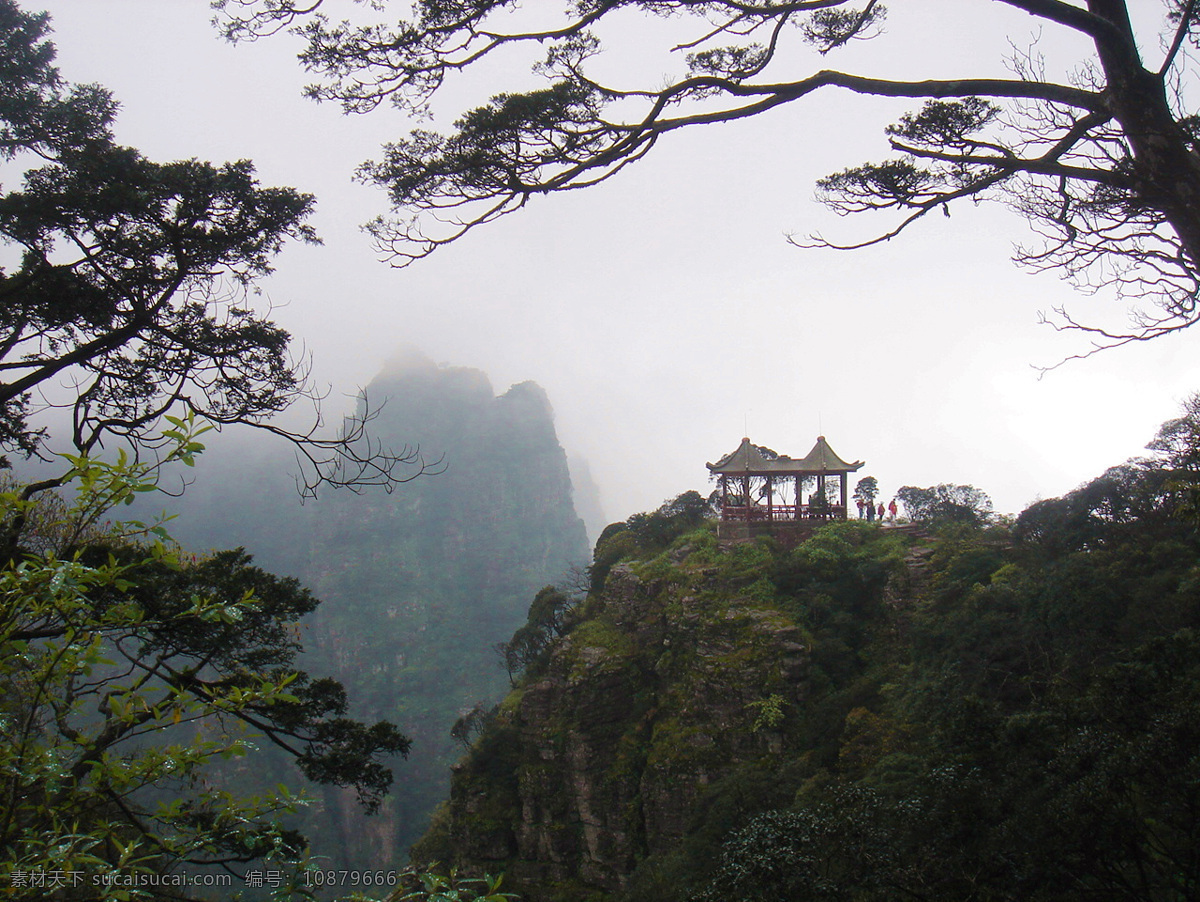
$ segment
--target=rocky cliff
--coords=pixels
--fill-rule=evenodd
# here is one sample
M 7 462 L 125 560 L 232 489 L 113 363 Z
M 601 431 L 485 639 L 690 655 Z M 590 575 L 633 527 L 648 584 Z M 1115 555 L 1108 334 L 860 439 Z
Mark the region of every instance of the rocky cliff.
M 395 491 L 329 492 L 301 507 L 287 475 L 289 460 L 263 453 L 252 470 L 245 450 L 224 467 L 216 447 L 216 480 L 203 481 L 184 495 L 178 535 L 191 548 L 243 543 L 263 564 L 297 575 L 323 602 L 304 627 L 305 665 L 312 673 L 333 676 L 345 684 L 354 717 L 391 720 L 415 741 L 408 760 L 395 762 L 395 789 L 378 817 L 364 819 L 351 793 L 326 790 L 305 810 L 303 828 L 314 839 L 313 852 L 343 868 L 380 868 L 401 860 L 448 789 L 450 766 L 458 755 L 449 731 L 460 714 L 478 704 L 493 705 L 509 688 L 493 648 L 523 623 L 532 595 L 587 559 L 585 527 L 574 508 L 566 455 L 557 438 L 553 411 L 544 389 L 527 381 L 497 395 L 487 375 L 475 368 L 438 365 L 413 348 L 396 356 L 366 389 L 374 411 L 371 438 L 387 447 L 419 446 L 425 460 L 443 471 L 400 486 Z M 295 781 L 294 774 L 280 773 L 270 779 Z
M 624 565 L 612 572 L 603 599 L 583 626 L 570 634 L 553 652 L 545 674 L 529 684 L 501 715 L 519 749 L 513 787 L 521 819 L 479 830 L 497 800 L 487 797 L 487 785 L 473 782 L 470 762 L 459 767 L 451 807 L 462 859 L 498 867 L 512 860 L 511 874 L 524 884 L 549 885 L 578 882 L 607 890 L 621 889 L 641 857 L 670 850 L 682 839 L 703 789 L 737 767 L 780 751 L 783 734 L 761 725 L 756 731 L 755 705 L 773 697 L 782 705 L 797 705 L 805 691 L 806 648 L 801 630 L 785 616 L 744 599 L 707 605 L 702 593 L 679 596 L 670 585 L 640 577 Z
M 533 900 L 602 897 L 628 890 L 642 871 L 666 861 L 699 830 L 726 829 L 739 811 L 777 797 L 771 774 L 811 731 L 799 723 L 812 685 L 811 635 L 777 599 L 766 579 L 775 559 L 764 545 L 722 550 L 711 532 L 702 528 L 668 551 L 648 559 L 618 563 L 577 612 L 577 622 L 496 711 L 495 718 L 473 750 L 455 768 L 450 800 L 417 850 L 420 857 L 449 859 L 468 869 L 507 872 L 517 889 Z M 607 532 L 602 544 L 631 543 L 632 529 Z
M 373 432 L 384 444 L 418 444 L 427 461 L 441 460 L 444 472 L 408 483 L 396 491 L 332 496 L 319 505 L 321 517 L 311 533 L 312 553 L 306 576 L 323 603 L 312 622 L 311 667 L 338 677 L 348 686 L 356 714 L 393 720 L 415 740 L 410 760 L 396 767 L 397 780 L 390 805 L 381 819 L 363 821 L 351 800 L 338 797 L 340 847 L 360 847 L 364 837 L 383 829 L 371 853 L 357 860 L 378 864 L 396 860 L 421 833 L 429 813 L 448 791 L 449 767 L 458 755 L 449 731 L 460 714 L 478 704 L 493 705 L 508 688 L 493 647 L 523 622 L 531 595 L 586 559 L 586 534 L 573 505 L 566 455 L 557 439 L 552 408 L 544 390 L 531 381 L 514 385 L 498 397 L 485 373 L 472 368 L 440 366 L 411 349 L 393 360 L 366 390 L 373 403 L 383 404 Z
M 505 871 L 513 889 L 532 902 L 776 902 L 783 900 L 1076 902 L 1194 898 L 1200 869 L 1200 576 L 1195 487 L 1195 422 L 1170 422 L 1165 455 L 1116 467 L 1061 499 L 1037 502 L 1013 522 L 975 523 L 930 518 L 918 532 L 859 522 L 829 523 L 792 548 L 765 538 L 725 548 L 701 525 L 703 499 L 695 494 L 606 529 L 596 547 L 590 594 L 566 617 L 545 592 L 511 642 L 526 672 L 455 772 L 450 798 L 417 852 L 473 871 Z

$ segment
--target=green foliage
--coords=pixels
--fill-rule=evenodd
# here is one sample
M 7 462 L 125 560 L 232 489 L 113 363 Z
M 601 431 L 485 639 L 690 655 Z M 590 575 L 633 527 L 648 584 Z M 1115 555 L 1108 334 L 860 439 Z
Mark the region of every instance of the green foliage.
M 515 632 L 509 641 L 497 644 L 496 649 L 514 686 L 521 675 L 536 673 L 545 663 L 546 657 L 554 640 L 566 633 L 573 623 L 573 612 L 579 599 L 572 599 L 554 586 L 548 586 L 540 590 L 531 603 L 526 623 Z
M 286 750 L 308 778 L 355 789 L 366 807 L 375 808 L 392 780 L 384 758 L 407 753 L 409 742 L 390 723 L 363 724 L 345 717 L 346 693 L 331 679 L 312 679 L 294 665 L 300 647 L 297 621 L 318 602 L 294 580 L 276 578 L 254 567 L 241 550 L 199 558 L 181 556 L 162 539 L 159 528 L 135 523 L 110 524 L 106 533 L 81 531 L 115 505 L 144 491 L 154 467 L 120 456 L 115 464 L 80 456 L 71 458 L 77 501 L 59 506 L 59 521 L 29 515 L 37 505 L 11 492 L 2 497 L 4 521 L 19 527 L 18 544 L 40 545 L 44 550 L 9 560 L 0 570 L 0 843 L 5 852 L 0 870 L 8 880 L 19 872 L 78 871 L 92 882 L 205 865 L 231 866 L 263 858 L 298 866 L 303 838 L 280 827 L 280 817 L 302 803 L 283 786 L 255 795 L 232 792 L 211 768 L 223 761 L 225 774 L 264 740 Z M 189 461 L 200 449 L 191 420 L 178 421 L 165 460 Z M 13 898 L 41 898 L 45 888 L 13 885 Z M 43 541 L 23 542 L 35 528 Z M 136 540 L 149 531 L 152 542 Z
M 498 705 L 488 709 L 481 703 L 477 703 L 460 717 L 451 728 L 450 734 L 453 739 L 469 749 L 475 738 L 481 734 L 496 716 L 498 709 Z
M 653 512 L 635 514 L 626 521 L 608 525 L 598 539 L 590 568 L 591 586 L 594 591 L 601 589 L 612 566 L 622 559 L 650 557 L 667 548 L 679 537 L 700 527 L 713 512 L 708 501 L 695 490 L 686 492 L 666 502 Z
M 1147 448 L 1157 453 L 1159 465 L 1171 471 L 1174 476 L 1200 477 L 1200 393 L 1195 393 L 1185 400 L 1181 416 L 1165 422 Z
M 863 649 L 870 657 L 830 682 L 826 694 L 846 697 L 847 682 L 875 674 L 876 690 L 845 715 L 836 758 L 826 758 L 822 775 L 809 780 L 792 801 L 727 837 L 719 864 L 696 898 L 965 899 L 1030 900 L 1189 899 L 1200 881 L 1194 850 L 1200 841 L 1196 727 L 1200 694 L 1200 594 L 1194 571 L 1200 543 L 1187 522 L 1174 515 L 1178 497 L 1166 476 L 1179 444 L 1156 448 L 1162 456 L 1118 467 L 1063 498 L 1037 504 L 1019 518 L 1011 545 L 998 530 L 947 530 L 931 549 L 921 595 L 895 614 L 902 644 L 877 631 Z M 819 574 L 822 555 L 805 555 Z
M 1188 426 L 1173 421 L 1157 456 L 1117 467 L 1060 499 L 1033 505 L 1015 524 L 943 521 L 933 539 L 851 521 L 828 525 L 791 550 L 769 539 L 725 545 L 698 531 L 643 552 L 629 524 L 610 529 L 600 547 L 622 550 L 624 565 L 578 610 L 579 624 L 556 644 L 531 706 L 515 700 L 486 757 L 474 757 L 456 783 L 460 835 L 474 842 L 471 814 L 485 799 L 522 814 L 497 823 L 490 808 L 487 838 L 506 836 L 511 859 L 609 889 L 603 896 L 623 901 L 820 899 L 877 902 L 914 897 L 939 902 L 1092 902 L 1097 899 L 1182 900 L 1194 898 L 1200 878 L 1200 576 L 1200 532 L 1178 511 L 1186 499 L 1172 479 L 1188 456 Z M 550 832 L 579 816 L 581 786 L 594 830 L 588 838 Z M 634 868 L 622 892 L 590 876 L 598 866 Z M 550 864 L 521 842 L 556 843 Z M 537 889 L 553 899 L 562 881 Z M 605 844 L 627 843 L 623 860 Z
M 167 539 L 163 518 L 151 524 L 132 519 L 117 523 L 103 522 L 114 508 L 132 505 L 139 496 L 156 491 L 158 479 L 165 468 L 177 463 L 192 467 L 205 446 L 197 439 L 212 429 L 211 425 L 198 423 L 191 412 L 182 417 L 163 416 L 170 427 L 162 433 L 163 440 L 172 444 L 160 450 L 153 462 L 138 460 L 123 449 L 119 450 L 115 461 L 106 461 L 85 455 L 61 454 L 57 456 L 70 466 L 60 478 L 30 487 L 8 478 L 0 495 L 0 554 L 11 560 L 23 553 L 67 553 L 91 543 L 109 543 L 136 538 Z M 43 494 L 50 487 L 65 482 L 74 483 L 75 499 L 70 505 L 54 492 Z
M 562 660 L 570 665 L 576 638 L 593 652 L 589 664 L 569 670 L 573 697 L 593 707 L 589 679 L 615 690 L 614 672 L 638 687 L 636 713 L 604 712 L 605 729 L 645 755 L 630 755 L 610 779 L 633 773 L 643 794 L 669 774 L 676 794 L 689 793 L 689 775 L 704 772 L 706 790 L 692 797 L 691 820 L 678 840 L 649 835 L 623 899 L 829 899 L 880 902 L 897 898 L 1019 900 L 1188 899 L 1200 883 L 1200 781 L 1195 750 L 1200 744 L 1200 537 L 1179 510 L 1186 500 L 1171 477 L 1187 454 L 1187 426 L 1174 423 L 1157 457 L 1119 466 L 1063 498 L 1033 506 L 1012 526 L 985 523 L 978 497 L 949 493 L 976 513 L 944 517 L 934 539 L 915 538 L 853 522 L 830 524 L 790 551 L 768 540 L 722 547 L 694 536 L 638 557 L 639 541 L 628 525 L 610 530 L 601 548 L 622 550 L 631 570 L 588 601 Z M 804 640 L 803 692 L 762 672 L 758 641 L 786 625 Z M 554 714 L 561 731 L 581 731 L 586 713 L 565 709 Z M 739 735 L 774 746 L 770 755 L 737 744 Z M 756 689 L 747 695 L 740 676 L 756 673 Z M 507 749 L 510 762 L 536 752 Z M 615 626 L 624 644 L 604 639 Z
M 397 890 L 389 896 L 389 902 L 516 902 L 518 895 L 501 891 L 503 875 L 486 875 L 482 877 L 463 877 L 452 867 L 445 874 L 432 871 L 405 871 L 400 874 L 400 884 Z
M 256 422 L 288 405 L 305 387 L 288 351 L 289 334 L 242 304 L 240 291 L 271 271 L 273 258 L 288 240 L 316 241 L 307 220 L 314 198 L 285 188 L 260 188 L 247 160 L 218 166 L 194 160 L 157 164 L 114 142 L 111 129 L 117 105 L 104 88 L 66 84 L 53 66 L 47 14 L 26 14 L 11 0 L 2 0 L 0 10 L 4 49 L 0 70 L 6 89 L 0 108 L 0 158 L 18 165 L 32 165 L 16 188 L 0 195 L 0 243 L 17 262 L 10 272 L 0 272 L 0 330 L 4 378 L 0 385 L 0 449 L 31 453 L 44 438 L 23 419 L 33 392 L 69 372 L 81 389 L 74 401 L 73 444 L 81 453 L 98 446 L 106 436 L 141 442 L 161 433 L 160 416 L 175 404 L 221 423 Z
M 854 500 L 859 500 L 865 503 L 873 503 L 877 497 L 879 490 L 878 483 L 875 477 L 865 477 L 857 482 L 853 495 Z
M 732 898 L 753 902 L 772 902 L 779 899 L 833 900 L 869 897 L 856 895 L 879 884 L 886 885 L 885 873 L 899 864 L 899 850 L 890 846 L 882 799 L 868 790 L 841 790 L 828 802 L 792 811 L 770 811 L 757 816 L 748 825 L 730 835 L 722 849 L 720 862 L 708 887 L 693 898 L 695 902 L 712 902 Z
M 1200 394 L 1193 394 L 1184 402 L 1182 415 L 1165 423 L 1147 447 L 1156 453 L 1156 458 L 1149 466 L 1150 472 L 1160 472 L 1166 477 L 1162 487 L 1177 515 L 1196 525 L 1200 523 Z
M 822 528 L 788 554 L 781 556 L 774 562 L 772 578 L 782 594 L 789 599 L 786 604 L 806 617 L 810 626 L 820 626 L 825 616 L 840 612 L 855 619 L 859 625 L 865 626 L 878 611 L 883 587 L 900 566 L 903 539 L 882 532 L 861 521 L 844 521 L 830 524 Z
M 1178 510 L 1182 499 L 1179 492 L 1185 484 L 1173 481 L 1171 471 L 1152 461 L 1135 460 L 1113 468 L 1062 498 L 1043 500 L 1032 505 L 1019 516 L 1015 528 L 1015 538 L 1030 547 L 1039 547 L 1048 554 L 1058 554 L 1097 548 L 1131 533 L 1147 534 L 1159 530 L 1164 522 L 1164 515 Z
M 751 702 L 746 706 L 754 714 L 754 719 L 751 729 L 754 733 L 766 729 L 773 729 L 777 727 L 783 722 L 785 715 L 784 707 L 786 700 L 777 693 L 773 693 L 765 698 Z
M 496 849 L 503 841 L 514 857 L 533 829 L 514 813 L 531 810 L 546 833 L 569 832 L 578 778 L 588 781 L 588 805 L 622 824 L 623 836 L 636 837 L 638 854 L 646 855 L 641 810 L 651 803 L 626 801 L 630 792 L 658 800 L 663 792 L 697 801 L 697 813 L 682 848 L 668 856 L 648 856 L 633 881 L 649 897 L 663 891 L 670 899 L 710 866 L 722 837 L 761 810 L 789 802 L 802 780 L 794 774 L 780 778 L 781 750 L 795 748 L 815 731 L 835 738 L 847 700 L 811 703 L 800 688 L 808 654 L 808 581 L 797 569 L 811 567 L 832 584 L 844 580 L 848 594 L 865 581 L 877 597 L 905 539 L 860 523 L 838 523 L 821 530 L 799 557 L 768 539 L 722 547 L 708 531 L 680 533 L 664 551 L 662 531 L 645 543 L 654 558 L 625 557 L 632 566 L 613 577 L 578 610 L 579 623 L 552 644 L 540 680 L 490 726 L 456 774 L 449 823 L 428 839 L 428 848 L 454 848 L 460 863 L 471 863 L 470 848 Z M 547 721 L 544 706 L 559 684 L 574 702 Z M 627 526 L 610 530 L 601 547 L 620 537 L 633 538 L 635 532 Z M 594 759 L 583 778 L 574 771 L 580 753 Z M 538 892 L 557 899 L 556 888 L 539 885 Z M 694 785 L 697 772 L 705 775 L 704 789 Z M 554 812 L 555 821 L 543 824 L 544 812 Z
M 910 519 L 915 522 L 932 526 L 959 524 L 976 527 L 986 524 L 992 515 L 992 502 L 984 492 L 970 485 L 942 484 L 927 488 L 920 488 L 912 486 L 903 486 L 898 490 L 897 495 Z

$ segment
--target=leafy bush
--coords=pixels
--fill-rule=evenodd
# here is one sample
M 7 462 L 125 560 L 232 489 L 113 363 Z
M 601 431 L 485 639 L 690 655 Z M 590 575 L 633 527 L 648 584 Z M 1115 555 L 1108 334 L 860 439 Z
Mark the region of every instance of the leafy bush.
M 111 464 L 81 456 L 72 458 L 71 481 L 78 499 L 59 508 L 61 518 L 48 523 L 18 492 L 0 496 L 0 516 L 19 548 L 33 528 L 48 536 L 87 537 L 87 546 L 11 556 L 0 568 L 0 789 L 4 802 L 0 825 L 1 870 L 13 898 L 44 899 L 46 887 L 21 884 L 16 875 L 73 871 L 85 875 L 89 886 L 203 864 L 227 867 L 264 858 L 297 866 L 303 839 L 279 826 L 280 816 L 300 803 L 285 787 L 255 795 L 232 792 L 226 780 L 210 779 L 212 765 L 251 754 L 251 734 L 284 749 L 310 780 L 355 788 L 367 809 L 377 808 L 392 778 L 382 758 L 407 753 L 409 742 L 389 723 L 364 724 L 345 718 L 346 696 L 334 680 L 312 679 L 294 666 L 300 647 L 297 620 L 318 604 L 297 582 L 263 573 L 239 550 L 198 559 L 182 556 L 163 540 L 160 528 L 128 523 L 110 524 L 111 541 L 77 526 L 96 522 L 111 506 L 149 487 L 157 467 L 122 458 Z M 185 460 L 201 450 L 190 424 L 180 424 L 181 432 L 164 462 Z
M 993 508 L 991 499 L 985 493 L 971 485 L 940 484 L 929 488 L 903 486 L 898 490 L 897 495 L 910 519 L 915 522 L 933 526 L 952 523 L 981 526 L 991 518 Z
M 714 513 L 708 500 L 695 491 L 688 491 L 666 502 L 653 512 L 635 514 L 622 523 L 614 523 L 605 528 L 597 542 L 590 571 L 592 591 L 597 591 L 602 588 L 612 566 L 621 560 L 629 558 L 648 558 L 664 550 L 681 536 L 698 528 Z

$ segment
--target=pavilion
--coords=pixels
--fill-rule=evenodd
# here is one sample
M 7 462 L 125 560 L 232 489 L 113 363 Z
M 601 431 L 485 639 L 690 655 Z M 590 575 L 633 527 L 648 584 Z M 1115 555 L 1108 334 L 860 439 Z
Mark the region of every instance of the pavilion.
M 744 438 L 738 448 L 717 461 L 706 465 L 718 483 L 721 513 L 720 533 L 722 537 L 738 538 L 836 519 L 846 519 L 848 515 L 848 475 L 864 466 L 863 460 L 848 464 L 831 449 L 824 436 L 819 436 L 809 455 L 799 460 L 784 456 Z M 838 502 L 829 499 L 828 488 L 831 477 L 839 480 Z M 803 497 L 807 485 L 812 487 L 807 500 Z

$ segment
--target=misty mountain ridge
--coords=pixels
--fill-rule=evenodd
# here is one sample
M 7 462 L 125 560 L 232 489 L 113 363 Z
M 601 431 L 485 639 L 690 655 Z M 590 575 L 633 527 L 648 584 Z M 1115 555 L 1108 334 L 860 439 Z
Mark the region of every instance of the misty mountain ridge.
M 457 755 L 449 729 L 465 710 L 498 701 L 508 685 L 494 649 L 522 623 L 536 590 L 587 562 L 589 548 L 584 524 L 576 512 L 567 458 L 557 438 L 552 407 L 546 392 L 533 381 L 518 383 L 497 397 L 486 372 L 468 367 L 439 364 L 409 346 L 391 357 L 364 391 L 372 413 L 371 438 L 388 448 L 415 447 L 436 471 L 389 491 L 370 486 L 361 492 L 330 491 L 301 505 L 292 478 L 288 449 L 273 444 L 214 441 L 198 463 L 195 483 L 173 504 L 172 534 L 189 550 L 244 546 L 261 566 L 298 577 L 323 603 L 305 624 L 305 668 L 343 681 L 355 717 L 392 720 L 415 741 L 409 760 L 396 762 L 394 791 L 378 817 L 363 818 L 350 793 L 324 788 L 300 819 L 316 852 L 346 867 L 381 867 L 393 862 L 422 831 L 429 812 L 446 795 L 450 765 Z M 271 776 L 285 783 L 295 777 L 283 770 Z

